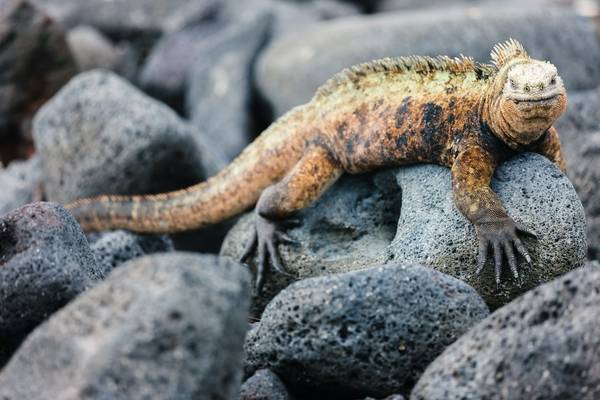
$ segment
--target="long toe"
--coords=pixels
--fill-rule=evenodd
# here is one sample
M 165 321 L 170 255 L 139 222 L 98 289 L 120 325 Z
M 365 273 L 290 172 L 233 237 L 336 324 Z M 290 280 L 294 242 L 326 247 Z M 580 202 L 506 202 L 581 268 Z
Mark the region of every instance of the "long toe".
M 240 262 L 242 263 L 246 263 L 253 254 L 256 248 L 258 237 L 256 230 L 257 229 L 253 229 L 252 232 L 251 237 L 248 241 L 240 258 Z
M 489 242 L 488 240 L 483 239 L 479 241 L 479 251 L 477 259 L 477 265 L 476 272 L 475 270 L 476 275 L 480 275 L 484 267 L 488 252 Z
M 267 242 L 267 248 L 272 264 L 273 269 L 280 274 L 289 276 L 290 274 L 285 271 L 279 252 L 275 243 L 272 240 Z
M 263 243 L 259 243 L 258 252 L 258 259 L 256 277 L 256 289 L 259 294 L 261 293 L 264 285 L 265 278 L 267 267 L 267 254 L 266 247 Z

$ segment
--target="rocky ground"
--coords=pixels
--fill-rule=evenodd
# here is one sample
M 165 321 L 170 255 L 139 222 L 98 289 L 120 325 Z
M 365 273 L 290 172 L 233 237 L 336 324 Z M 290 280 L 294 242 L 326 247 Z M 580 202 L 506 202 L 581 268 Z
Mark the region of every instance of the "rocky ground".
M 311 0 L 0 0 L 0 297 L 0 399 L 314 399 L 600 399 L 600 38 L 597 25 L 600 2 L 557 0 L 512 1 L 458 0 Z M 418 54 L 469 55 L 486 62 L 492 44 L 510 37 L 520 40 L 534 57 L 551 60 L 558 68 L 569 92 L 568 112 L 557 124 L 568 166 L 567 177 L 540 155 L 522 154 L 497 169 L 492 185 L 513 217 L 535 231 L 538 239 L 526 241 L 534 262 L 523 266 L 520 284 L 507 275 L 497 290 L 489 263 L 481 277 L 473 275 L 477 245 L 474 230 L 453 205 L 447 168 L 418 165 L 341 178 L 315 205 L 301 212 L 301 224 L 288 233 L 297 243 L 279 247 L 290 277 L 273 275 L 260 295 L 253 288 L 254 259 L 246 266 L 236 263 L 250 234 L 252 216 L 248 214 L 208 229 L 168 236 L 144 236 L 122 231 L 86 235 L 61 204 L 77 198 L 100 194 L 156 193 L 186 187 L 215 173 L 235 157 L 274 118 L 311 97 L 316 88 L 332 74 L 349 65 L 379 57 Z

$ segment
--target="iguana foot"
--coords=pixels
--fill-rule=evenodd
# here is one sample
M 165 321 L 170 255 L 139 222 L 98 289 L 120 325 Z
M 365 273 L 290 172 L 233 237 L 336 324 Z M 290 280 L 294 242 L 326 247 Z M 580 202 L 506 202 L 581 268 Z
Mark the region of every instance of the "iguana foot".
M 258 255 L 256 277 L 256 289 L 259 294 L 262 290 L 266 276 L 269 271 L 270 264 L 276 272 L 288 276 L 293 276 L 285 270 L 277 247 L 278 243 L 284 243 L 293 244 L 297 243 L 285 233 L 285 229 L 298 222 L 295 220 L 289 220 L 273 221 L 263 217 L 255 212 L 255 227 L 240 259 L 240 262 L 245 263 L 256 251 Z
M 492 247 L 494 255 L 495 269 L 495 279 L 497 287 L 499 287 L 502 264 L 503 252 L 505 254 L 512 273 L 515 279 L 519 279 L 519 274 L 517 268 L 517 258 L 514 249 L 526 259 L 527 263 L 531 264 L 531 258 L 526 248 L 516 233 L 521 233 L 535 238 L 536 236 L 520 224 L 516 223 L 509 218 L 498 221 L 481 223 L 476 225 L 476 230 L 479 241 L 479 252 L 477 260 L 477 264 L 476 275 L 480 274 L 484 266 L 490 246 Z

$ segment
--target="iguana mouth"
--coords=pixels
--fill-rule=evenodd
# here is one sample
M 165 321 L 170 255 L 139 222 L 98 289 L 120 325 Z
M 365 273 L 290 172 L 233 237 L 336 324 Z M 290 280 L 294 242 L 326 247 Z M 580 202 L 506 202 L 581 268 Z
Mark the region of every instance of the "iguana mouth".
M 553 94 L 541 98 L 529 99 L 520 99 L 514 98 L 512 99 L 515 103 L 520 104 L 537 104 L 549 102 L 552 100 L 556 99 L 560 94 Z

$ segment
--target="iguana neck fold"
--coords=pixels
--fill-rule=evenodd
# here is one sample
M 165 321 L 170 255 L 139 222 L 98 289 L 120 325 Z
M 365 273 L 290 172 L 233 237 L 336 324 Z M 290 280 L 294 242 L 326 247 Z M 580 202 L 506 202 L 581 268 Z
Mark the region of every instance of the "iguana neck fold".
M 492 133 L 513 150 L 516 150 L 522 145 L 510 135 L 511 129 L 510 124 L 504 117 L 501 112 L 499 91 L 501 92 L 501 86 L 495 81 L 490 85 L 486 91 L 481 97 L 479 108 L 479 113 L 482 125 L 487 126 L 492 132 Z

